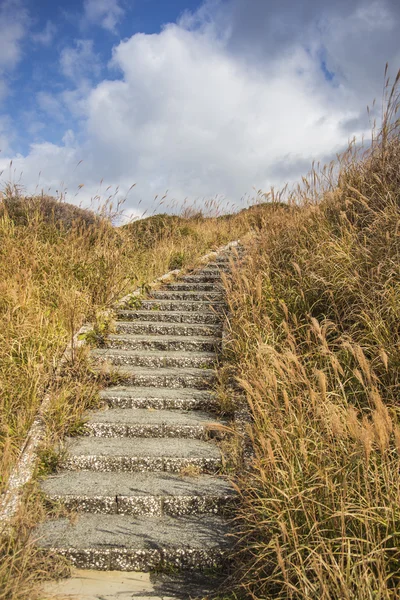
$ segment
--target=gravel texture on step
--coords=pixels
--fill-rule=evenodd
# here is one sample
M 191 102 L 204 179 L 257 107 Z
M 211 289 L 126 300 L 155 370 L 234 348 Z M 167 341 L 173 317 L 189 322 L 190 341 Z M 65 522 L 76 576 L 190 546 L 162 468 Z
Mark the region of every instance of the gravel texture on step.
M 221 301 L 190 300 L 190 299 L 180 301 L 176 300 L 146 299 L 141 302 L 140 307 L 142 309 L 148 310 L 171 311 L 199 311 L 203 312 L 207 310 L 217 312 L 223 312 L 226 307 L 225 303 Z
M 98 349 L 92 350 L 91 355 L 96 361 L 108 363 L 119 366 L 130 365 L 135 367 L 162 368 L 176 367 L 189 368 L 209 368 L 215 364 L 217 357 L 215 352 L 193 352 L 171 351 L 161 351 L 139 350 L 141 351 L 109 348 L 111 349 Z
M 234 505 L 237 496 L 231 484 L 224 479 L 205 475 L 194 477 L 185 477 L 169 473 L 118 473 L 72 472 L 66 471 L 50 477 L 41 483 L 41 488 L 49 500 L 63 503 L 68 509 L 84 512 L 111 514 L 150 515 L 159 516 L 163 514 L 174 516 L 193 514 L 219 514 L 227 511 Z
M 231 529 L 226 521 L 216 516 L 174 517 L 133 517 L 121 515 L 93 515 L 83 514 L 73 522 L 65 518 L 45 522 L 36 529 L 34 533 L 40 547 L 49 551 L 69 558 L 76 567 L 106 570 L 138 571 L 167 568 L 200 569 L 221 566 L 224 551 L 232 546 Z
M 115 409 L 91 411 L 87 414 L 88 419 L 85 424 L 85 431 L 87 435 L 102 437 L 183 437 L 197 439 L 204 439 L 221 431 L 222 421 L 206 412 L 199 411 L 132 409 Z
M 191 369 L 187 368 L 166 368 L 152 369 L 137 367 L 128 367 L 120 366 L 117 371 L 122 383 L 123 381 L 127 385 L 143 387 L 168 387 L 172 389 L 183 388 L 190 387 L 188 388 L 207 389 L 216 381 L 216 375 L 213 370 L 196 368 Z
M 207 272 L 196 273 L 198 274 L 193 273 L 189 275 L 184 276 L 181 281 L 185 283 L 189 283 L 198 284 L 215 282 L 216 285 L 221 284 L 221 273 L 218 271 L 213 271 L 211 270 Z
M 150 310 L 140 310 L 136 311 L 132 310 L 117 310 L 117 318 L 123 321 L 128 321 L 163 322 L 174 323 L 197 324 L 219 324 L 221 320 L 221 315 L 210 310 L 201 312 L 202 311 L 172 311 Z
M 149 335 L 122 334 L 118 335 L 108 335 L 105 345 L 109 348 L 120 348 L 132 350 L 150 350 L 177 351 L 214 352 L 220 349 L 222 341 L 221 337 L 201 336 L 177 336 L 149 334 Z
M 221 291 L 215 292 L 210 291 L 200 292 L 183 291 L 179 292 L 175 291 L 170 291 L 164 289 L 151 292 L 151 298 L 163 300 L 176 300 L 199 301 L 223 301 L 223 295 Z
M 200 440 L 179 438 L 137 438 L 133 440 L 129 438 L 110 438 L 80 437 L 67 439 L 67 453 L 65 458 L 62 462 L 62 467 L 68 470 L 77 470 L 131 472 L 163 471 L 176 473 L 188 467 L 197 467 L 203 472 L 214 472 L 221 467 L 221 454 L 219 448 L 214 444 Z
M 155 335 L 189 336 L 220 336 L 222 331 L 222 324 L 198 324 L 176 323 L 137 321 L 118 321 L 115 325 L 115 329 L 117 334 Z
M 202 291 L 216 292 L 220 289 L 223 289 L 220 283 L 215 282 L 211 283 L 203 282 L 176 282 L 178 283 L 168 284 L 165 289 L 167 291 L 181 291 L 204 292 Z
M 212 409 L 217 406 L 217 401 L 215 395 L 211 392 L 190 388 L 171 389 L 167 388 L 117 386 L 104 389 L 100 392 L 100 396 L 111 408 L 137 408 L 199 410 Z
M 230 270 L 230 264 L 231 263 L 227 262 L 222 263 L 220 262 L 213 261 L 206 264 L 208 265 L 203 269 L 194 271 L 193 274 L 206 274 L 209 272 L 217 273 L 224 272 L 229 272 Z

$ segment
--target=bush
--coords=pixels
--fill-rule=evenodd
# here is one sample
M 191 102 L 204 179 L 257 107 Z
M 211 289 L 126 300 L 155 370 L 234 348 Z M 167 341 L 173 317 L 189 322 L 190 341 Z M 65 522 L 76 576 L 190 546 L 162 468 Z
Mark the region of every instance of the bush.
M 5 196 L 0 204 L 0 217 L 7 215 L 12 222 L 17 225 L 26 225 L 34 219 L 66 229 L 70 229 L 72 226 L 81 225 L 88 226 L 94 224 L 100 220 L 92 211 L 58 200 L 52 197 L 43 195 L 30 197 L 26 197 L 15 195 Z

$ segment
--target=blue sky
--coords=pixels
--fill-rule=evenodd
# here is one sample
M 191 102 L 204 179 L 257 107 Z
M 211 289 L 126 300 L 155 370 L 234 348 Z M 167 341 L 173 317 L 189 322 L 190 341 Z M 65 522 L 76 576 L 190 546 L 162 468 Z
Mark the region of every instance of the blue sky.
M 75 48 L 81 39 L 90 42 L 92 52 L 98 59 L 97 68 L 90 73 L 90 80 L 94 85 L 106 77 L 118 78 L 121 74 L 108 66 L 112 53 L 112 48 L 119 40 L 129 38 L 137 33 L 155 34 L 159 33 L 164 24 L 177 21 L 186 10 L 195 11 L 202 3 L 194 0 L 146 0 L 104 3 L 104 13 L 101 9 L 102 0 L 97 0 L 92 4 L 100 6 L 100 12 L 92 14 L 86 10 L 82 0 L 61 1 L 41 0 L 30 0 L 23 2 L 11 3 L 12 11 L 25 10 L 29 21 L 31 37 L 21 42 L 21 59 L 17 70 L 9 76 L 10 92 L 1 109 L 16 123 L 14 150 L 21 153 L 27 153 L 30 142 L 46 140 L 59 144 L 67 126 L 74 127 L 75 121 L 73 115 L 64 115 L 62 123 L 49 112 L 41 110 L 42 99 L 37 106 L 37 97 L 42 98 L 43 93 L 51 94 L 64 89 L 70 89 L 74 86 L 60 69 L 60 58 L 70 47 Z M 37 130 L 33 129 L 28 135 L 26 130 L 29 125 L 32 113 L 38 110 L 44 116 Z M 107 23 L 106 5 L 120 8 L 121 12 L 112 12 Z
M 104 196 L 117 188 L 123 196 L 134 182 L 135 190 L 126 203 L 132 215 L 139 215 L 142 207 L 151 208 L 154 197 L 167 191 L 171 202 L 222 195 L 235 205 L 256 191 L 294 181 L 308 170 L 313 160 L 329 160 L 355 136 L 368 135 L 367 105 L 381 97 L 384 65 L 388 60 L 392 74 L 400 67 L 400 4 L 394 0 L 232 0 L 0 0 L 0 187 L 10 179 L 22 184 L 27 192 L 64 190 L 69 201 L 88 204 L 93 196 Z

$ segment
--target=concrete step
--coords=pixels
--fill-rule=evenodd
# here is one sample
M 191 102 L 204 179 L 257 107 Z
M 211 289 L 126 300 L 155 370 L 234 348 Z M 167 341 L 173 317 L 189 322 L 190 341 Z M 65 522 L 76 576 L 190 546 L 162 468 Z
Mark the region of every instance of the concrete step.
M 229 272 L 230 268 L 230 263 L 227 261 L 220 263 L 222 262 L 210 261 L 203 269 L 196 271 L 199 273 L 210 272 L 218 273 L 225 272 Z
M 197 283 L 191 282 L 181 282 L 177 281 L 179 282 L 169 284 L 164 289 L 167 291 L 181 291 L 204 292 L 202 291 L 216 292 L 223 289 L 222 286 L 219 282 L 207 283 L 201 282 Z
M 87 415 L 88 419 L 85 423 L 85 435 L 100 437 L 163 438 L 176 437 L 180 438 L 207 439 L 211 437 L 221 437 L 221 427 L 224 423 L 209 413 L 201 411 L 164 410 L 138 409 L 116 409 L 89 411 Z
M 158 472 L 162 471 L 178 473 L 187 468 L 195 468 L 204 473 L 216 473 L 221 467 L 221 454 L 219 448 L 213 443 L 200 440 L 179 438 L 138 438 L 134 440 L 127 438 L 111 438 L 79 437 L 67 439 L 67 453 L 61 465 L 64 470 L 81 471 L 126 472 Z
M 156 335 L 163 336 L 163 335 L 172 336 L 209 336 L 213 337 L 220 336 L 222 332 L 222 323 L 212 324 L 204 324 L 172 323 L 133 320 L 131 321 L 118 321 L 115 325 L 116 334 Z
M 83 569 L 114 570 L 121 571 L 141 571 L 171 569 L 202 569 L 219 567 L 224 564 L 224 555 L 232 545 L 232 538 L 227 535 L 232 532 L 231 527 L 223 518 L 217 516 L 157 517 L 135 517 L 123 515 L 99 515 L 83 514 L 73 522 L 65 518 L 47 521 L 36 528 L 34 535 L 40 548 L 47 550 L 50 555 L 61 555 L 70 560 L 74 566 Z
M 216 378 L 215 372 L 210 369 L 204 369 L 194 368 L 190 369 L 180 368 L 169 368 L 149 369 L 137 367 L 118 367 L 118 374 L 121 384 L 142 387 L 157 387 L 155 388 L 166 387 L 171 389 L 184 388 L 208 389 L 215 382 Z
M 101 399 L 111 408 L 121 408 L 125 409 L 134 408 L 143 408 L 161 410 L 161 409 L 174 410 L 214 410 L 218 405 L 218 401 L 212 392 L 190 388 L 185 388 L 171 389 L 163 387 L 158 388 L 152 387 L 131 387 L 117 386 L 104 389 L 100 393 Z
M 50 477 L 41 483 L 41 488 L 49 501 L 62 503 L 69 510 L 99 514 L 106 514 L 162 516 L 162 515 L 179 516 L 197 514 L 223 514 L 229 512 L 236 502 L 237 497 L 231 484 L 222 478 L 203 475 L 196 477 L 186 477 L 170 473 L 107 473 L 66 471 Z
M 164 322 L 175 323 L 200 324 L 217 324 L 221 322 L 221 315 L 210 310 L 205 312 L 195 311 L 188 311 L 144 310 L 137 311 L 125 310 L 118 310 L 116 315 L 119 320 L 126 321 Z M 196 335 L 199 335 L 196 331 Z
M 158 290 L 152 291 L 150 297 L 157 300 L 182 300 L 191 301 L 208 302 L 223 301 L 224 296 L 222 292 L 218 291 L 219 292 L 208 291 L 202 292 L 180 291 L 169 291 L 164 289 L 162 290 Z
M 106 363 L 117 366 L 124 366 L 143 367 L 156 369 L 161 368 L 195 368 L 204 369 L 212 367 L 216 362 L 217 356 L 215 352 L 195 352 L 144 350 L 140 351 L 119 349 L 109 348 L 111 349 L 95 349 L 91 351 L 91 357 L 98 363 Z
M 215 363 L 222 344 L 222 324 L 226 307 L 221 275 L 230 269 L 230 252 L 213 262 L 153 291 L 148 298 L 137 302 L 136 308 L 117 309 L 116 333 L 108 336 L 106 348 L 92 350 L 92 355 L 102 373 L 110 372 L 110 381 L 118 381 L 118 385 L 102 390 L 103 409 L 89 412 L 80 437 L 67 439 L 60 463 L 62 471 L 43 482 L 41 486 L 49 501 L 60 503 L 74 512 L 73 518 L 49 520 L 35 529 L 39 547 L 51 554 L 63 555 L 79 569 L 134 571 L 189 569 L 193 572 L 180 577 L 196 578 L 194 570 L 207 572 L 224 564 L 231 541 L 232 526 L 220 517 L 229 515 L 238 498 L 232 487 L 224 478 L 211 476 L 221 472 L 223 465 L 221 452 L 215 439 L 224 435 L 224 422 L 208 412 L 219 405 L 212 387 L 216 380 Z M 193 595 L 180 588 L 177 597 L 187 598 Z M 154 594 L 165 600 L 169 594 Z
M 221 337 L 201 336 L 191 336 L 147 335 L 142 335 L 127 334 L 123 335 L 109 335 L 106 341 L 107 348 L 120 348 L 134 350 L 158 350 L 163 351 L 214 352 L 220 350 L 222 342 Z
M 150 299 L 142 300 L 140 307 L 141 309 L 146 310 L 169 311 L 198 311 L 202 312 L 209 311 L 213 313 L 223 312 L 226 308 L 225 302 L 219 301 L 193 300 L 188 299 L 180 300 Z
M 181 281 L 187 283 L 199 284 L 203 283 L 214 282 L 217 284 L 221 284 L 221 272 L 218 270 L 210 270 L 206 272 L 204 271 L 183 276 Z

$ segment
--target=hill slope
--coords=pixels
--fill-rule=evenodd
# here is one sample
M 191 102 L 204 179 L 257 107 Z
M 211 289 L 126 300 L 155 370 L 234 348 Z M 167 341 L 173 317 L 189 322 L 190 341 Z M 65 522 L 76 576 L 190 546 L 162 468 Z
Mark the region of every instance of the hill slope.
M 400 263 L 400 128 L 390 114 L 372 147 L 361 157 L 352 151 L 342 158 L 338 178 L 315 177 L 292 195 L 299 209 L 280 210 L 263 222 L 249 249 L 247 262 L 236 273 L 228 290 L 231 315 L 230 369 L 245 397 L 253 419 L 252 436 L 255 454 L 253 468 L 239 483 L 242 493 L 240 548 L 235 582 L 250 598 L 337 599 L 393 599 L 399 597 L 400 581 Z

